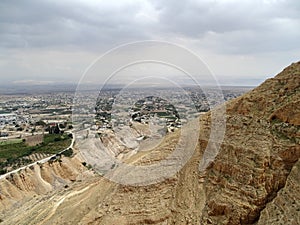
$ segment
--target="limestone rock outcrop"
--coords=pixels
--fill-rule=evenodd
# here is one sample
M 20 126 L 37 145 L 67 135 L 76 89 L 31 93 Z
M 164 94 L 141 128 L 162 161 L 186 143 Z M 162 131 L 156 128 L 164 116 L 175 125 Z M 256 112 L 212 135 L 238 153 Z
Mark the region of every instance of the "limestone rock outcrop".
M 267 80 L 261 85 L 248 93 L 227 103 L 227 116 L 226 133 L 219 153 L 215 160 L 206 171 L 206 177 L 205 188 L 207 201 L 201 217 L 201 224 L 254 224 L 259 220 L 261 211 L 275 198 L 277 194 L 286 184 L 287 179 L 293 166 L 298 160 L 300 156 L 300 136 L 299 116 L 300 110 L 299 106 L 300 92 L 300 63 L 294 63 L 275 77 Z M 203 140 L 202 148 L 205 148 L 205 140 Z M 299 212 L 292 217 L 300 217 Z

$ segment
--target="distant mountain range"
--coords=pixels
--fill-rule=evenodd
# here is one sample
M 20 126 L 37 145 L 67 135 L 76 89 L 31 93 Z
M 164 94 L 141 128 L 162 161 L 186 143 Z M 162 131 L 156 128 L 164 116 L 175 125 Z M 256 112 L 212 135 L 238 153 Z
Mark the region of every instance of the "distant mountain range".
M 74 84 L 68 84 L 58 83 L 56 84 L 38 84 L 34 85 L 24 84 L 9 84 L 5 85 L 1 84 L 0 87 L 0 94 L 4 95 L 7 94 L 15 95 L 30 94 L 38 94 L 56 92 L 75 92 L 77 88 L 77 84 L 73 83 Z M 99 91 L 102 86 L 101 84 L 97 85 L 93 84 L 85 84 L 80 86 L 80 90 L 93 91 Z M 224 85 L 220 88 L 226 90 L 226 89 L 243 88 L 254 88 L 254 86 L 226 85 Z M 116 84 L 114 85 L 107 85 L 106 84 L 105 89 L 119 89 L 125 86 L 121 84 Z M 191 87 L 188 85 L 182 85 L 182 87 Z M 212 88 L 214 87 L 212 86 L 206 86 Z M 162 87 L 165 88 L 170 88 L 168 87 Z M 138 88 L 136 87 L 131 87 L 134 88 Z M 155 88 L 153 87 L 148 87 L 151 88 Z

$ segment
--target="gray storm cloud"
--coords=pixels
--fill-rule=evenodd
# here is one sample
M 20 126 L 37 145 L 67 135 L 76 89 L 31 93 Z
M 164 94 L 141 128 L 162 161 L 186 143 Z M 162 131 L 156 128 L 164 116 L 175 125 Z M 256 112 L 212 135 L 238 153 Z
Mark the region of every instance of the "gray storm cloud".
M 181 44 L 204 55 L 219 75 L 247 76 L 257 73 L 257 77 L 274 71 L 270 69 L 275 65 L 282 67 L 292 61 L 296 61 L 300 48 L 298 43 L 300 38 L 300 2 L 296 0 L 285 1 L 281 0 L 247 1 L 222 0 L 184 1 L 157 1 L 126 0 L 122 1 L 61 1 L 29 0 L 25 1 L 3 0 L 0 4 L 0 64 L 1 80 L 33 80 L 40 79 L 49 80 L 60 77 L 64 80 L 72 80 L 76 82 L 84 69 L 95 57 L 116 46 L 128 42 L 149 39 L 165 40 Z M 229 65 L 241 64 L 240 68 L 233 70 Z M 252 69 L 253 65 L 262 68 L 263 63 L 266 69 Z M 273 63 L 268 59 L 274 55 Z M 246 63 L 241 58 L 251 61 Z

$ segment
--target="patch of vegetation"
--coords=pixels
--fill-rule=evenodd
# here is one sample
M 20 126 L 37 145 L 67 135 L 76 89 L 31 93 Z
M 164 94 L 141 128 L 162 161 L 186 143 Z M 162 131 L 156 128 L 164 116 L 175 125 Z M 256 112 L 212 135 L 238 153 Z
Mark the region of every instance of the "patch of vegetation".
M 63 155 L 67 157 L 71 157 L 73 154 L 73 150 L 74 149 L 70 148 L 66 150 L 61 153 Z
M 4 174 L 8 171 L 6 169 L 0 169 L 0 175 Z
M 275 115 L 273 115 L 271 119 L 271 123 L 273 124 L 282 123 L 282 121 Z
M 285 140 L 289 140 L 289 137 L 283 133 L 277 130 L 278 129 L 273 129 L 272 132 L 274 134 L 280 139 Z
M 68 147 L 71 143 L 71 137 L 66 134 L 60 135 L 62 134 L 46 134 L 42 143 L 35 146 L 29 146 L 24 142 L 20 139 L 21 141 L 16 142 L 12 142 L 0 145 L 0 170 L 6 170 L 8 167 L 17 168 L 23 165 L 26 165 L 32 161 L 23 157 L 25 157 L 35 153 L 55 154 Z
M 20 143 L 24 141 L 21 139 L 9 139 L 11 140 L 4 141 L 0 141 L 0 146 L 3 145 L 7 145 L 11 144 Z
M 272 125 L 271 130 L 272 134 L 276 135 L 279 139 L 292 141 L 290 142 L 294 143 L 298 143 L 299 141 L 299 139 L 293 135 L 299 132 L 297 126 L 294 126 L 287 123 L 279 122 L 275 120 L 272 120 Z
M 43 121 L 41 120 L 37 122 L 34 124 L 37 126 L 46 126 L 46 123 Z
M 92 166 L 91 165 L 86 163 L 87 162 L 82 162 L 82 165 L 86 167 L 88 170 L 92 169 Z

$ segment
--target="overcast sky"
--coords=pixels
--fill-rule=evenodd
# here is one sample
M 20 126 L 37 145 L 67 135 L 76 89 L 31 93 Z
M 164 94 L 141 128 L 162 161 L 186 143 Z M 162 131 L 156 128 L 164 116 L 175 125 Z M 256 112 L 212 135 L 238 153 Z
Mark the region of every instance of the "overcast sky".
M 293 62 L 300 60 L 300 0 L 292 0 L 185 0 L 181 1 L 173 0 L 109 0 L 53 0 L 49 1 L 41 0 L 0 0 L 0 84 L 11 83 L 34 83 L 69 82 L 74 83 L 78 82 L 86 68 L 100 55 L 114 47 L 129 42 L 145 40 L 157 40 L 166 41 L 181 45 L 195 52 L 206 63 L 222 84 L 249 85 L 255 85 L 269 77 L 273 76 Z

